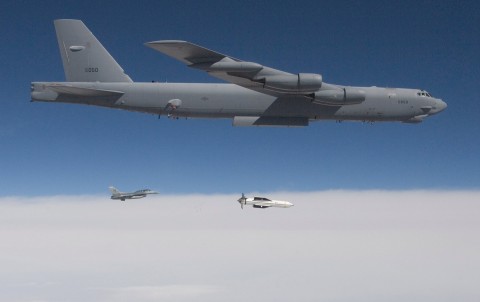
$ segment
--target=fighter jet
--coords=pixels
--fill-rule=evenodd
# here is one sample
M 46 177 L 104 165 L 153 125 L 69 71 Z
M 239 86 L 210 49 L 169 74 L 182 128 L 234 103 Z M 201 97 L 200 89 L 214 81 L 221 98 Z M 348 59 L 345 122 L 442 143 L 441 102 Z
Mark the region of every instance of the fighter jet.
M 193 69 L 202 71 L 231 84 L 185 83 L 134 83 L 131 79 L 81 20 L 62 19 L 54 21 L 60 51 L 67 82 L 31 82 L 31 100 L 36 101 L 72 103 L 107 107 L 167 116 L 177 119 L 181 117 L 190 118 L 231 118 L 234 126 L 306 126 L 313 121 L 324 120 L 373 122 L 378 121 L 394 121 L 408 123 L 420 123 L 426 118 L 443 111 L 447 106 L 445 102 L 424 90 L 414 89 L 371 87 L 358 87 L 325 83 L 321 74 L 315 73 L 302 73 L 294 74 L 265 66 L 255 62 L 245 61 L 206 48 L 187 41 L 169 40 L 147 42 L 147 46 L 179 61 Z
M 112 194 L 111 199 L 124 201 L 127 199 L 138 199 L 146 197 L 147 195 L 154 194 L 159 194 L 158 192 L 147 189 L 138 190 L 134 192 L 120 192 L 119 190 L 112 186 L 110 186 L 109 189 L 110 190 Z
M 251 205 L 255 208 L 265 208 L 274 207 L 287 208 L 293 206 L 293 204 L 287 201 L 271 200 L 267 198 L 263 197 L 250 197 L 252 198 L 246 197 L 242 192 L 242 197 L 238 199 L 239 204 L 240 203 L 242 210 L 244 205 Z

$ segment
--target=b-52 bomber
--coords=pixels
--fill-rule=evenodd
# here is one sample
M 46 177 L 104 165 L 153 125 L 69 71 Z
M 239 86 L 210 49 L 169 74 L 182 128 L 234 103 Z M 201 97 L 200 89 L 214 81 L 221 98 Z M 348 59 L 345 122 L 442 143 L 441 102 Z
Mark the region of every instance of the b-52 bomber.
M 446 103 L 423 90 L 416 89 L 369 87 L 358 87 L 330 84 L 323 81 L 322 75 L 314 73 L 302 73 L 294 74 L 268 67 L 258 63 L 237 59 L 186 41 L 168 40 L 148 42 L 146 46 L 182 62 L 190 68 L 206 72 L 212 76 L 229 82 L 229 84 L 205 83 L 143 83 L 133 82 L 120 66 L 84 24 L 81 20 L 54 20 L 57 38 L 67 82 L 31 82 L 31 101 L 58 102 L 100 106 L 167 116 L 175 118 L 230 118 L 235 126 L 307 126 L 311 121 L 324 120 L 346 120 L 371 122 L 380 121 L 394 121 L 408 123 L 419 123 L 429 116 L 437 114 L 447 107 Z
M 154 194 L 159 194 L 158 192 L 147 189 L 138 190 L 134 192 L 120 192 L 119 190 L 112 186 L 110 186 L 109 189 L 111 191 L 112 195 L 111 194 L 111 199 L 124 201 L 127 199 L 138 199 L 146 197 L 147 195 Z
M 242 192 L 242 196 L 238 200 L 239 204 L 240 203 L 242 210 L 244 205 L 250 205 L 254 207 L 255 208 L 263 208 L 261 209 L 272 207 L 288 208 L 294 205 L 292 203 L 287 201 L 273 200 L 263 197 L 246 197 Z

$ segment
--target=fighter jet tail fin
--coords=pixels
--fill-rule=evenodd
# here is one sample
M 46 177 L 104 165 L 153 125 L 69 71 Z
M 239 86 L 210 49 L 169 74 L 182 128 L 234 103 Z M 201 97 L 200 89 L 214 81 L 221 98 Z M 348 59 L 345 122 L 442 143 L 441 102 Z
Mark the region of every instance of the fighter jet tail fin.
M 64 19 L 54 21 L 58 43 L 61 55 L 66 78 L 67 82 L 132 82 L 129 76 L 125 74 L 121 67 L 85 25 L 82 21 L 78 20 Z
M 112 186 L 110 186 L 109 189 L 111 191 L 112 195 L 120 194 L 121 192 L 116 188 Z

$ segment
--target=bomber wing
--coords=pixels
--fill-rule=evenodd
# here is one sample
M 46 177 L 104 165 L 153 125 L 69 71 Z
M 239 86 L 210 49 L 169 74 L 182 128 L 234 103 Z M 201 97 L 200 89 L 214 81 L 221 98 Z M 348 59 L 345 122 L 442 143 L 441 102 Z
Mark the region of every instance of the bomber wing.
M 322 76 L 318 74 L 303 73 L 297 74 L 293 74 L 267 67 L 257 63 L 244 61 L 220 53 L 186 41 L 170 40 L 164 40 L 162 41 L 155 41 L 146 43 L 145 45 L 182 62 L 189 67 L 205 71 L 213 76 L 234 84 L 263 93 L 274 96 L 279 97 L 287 95 L 309 95 L 319 90 L 322 85 Z

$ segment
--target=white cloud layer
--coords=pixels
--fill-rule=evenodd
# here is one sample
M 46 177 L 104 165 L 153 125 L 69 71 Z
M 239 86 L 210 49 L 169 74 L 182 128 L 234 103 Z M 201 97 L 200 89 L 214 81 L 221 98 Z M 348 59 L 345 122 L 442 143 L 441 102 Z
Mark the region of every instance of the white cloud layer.
M 108 301 L 301 301 L 480 301 L 480 191 L 326 191 L 307 193 L 276 192 L 262 195 L 291 201 L 296 205 L 288 209 L 241 209 L 234 195 L 213 195 L 159 196 L 127 202 L 113 201 L 106 196 L 63 196 L 30 198 L 16 197 L 0 197 L 0 301 L 18 302 L 35 301 Z

